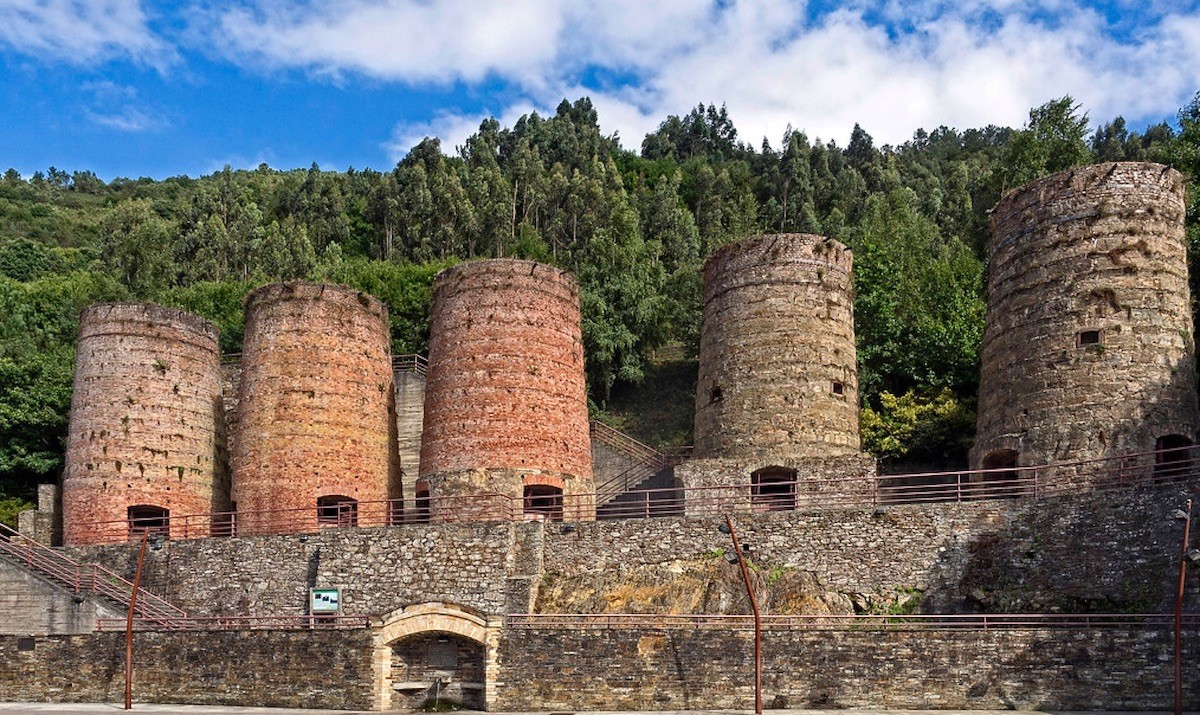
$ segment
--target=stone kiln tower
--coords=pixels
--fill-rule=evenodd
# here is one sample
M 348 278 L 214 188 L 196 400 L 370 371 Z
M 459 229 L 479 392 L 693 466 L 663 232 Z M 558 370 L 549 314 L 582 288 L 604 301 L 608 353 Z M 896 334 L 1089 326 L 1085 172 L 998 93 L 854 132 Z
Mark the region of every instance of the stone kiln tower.
M 248 295 L 238 409 L 238 433 L 233 455 L 233 497 L 238 513 L 238 533 L 256 533 L 310 529 L 325 524 L 376 526 L 389 522 L 393 510 L 385 500 L 401 498 L 399 468 L 395 445 L 395 425 L 389 331 L 386 307 L 373 296 L 342 286 L 292 283 L 268 285 Z
M 721 248 L 708 259 L 704 271 L 704 299 L 695 420 L 696 460 L 676 469 L 686 488 L 754 484 L 752 496 L 781 507 L 795 503 L 797 488 L 821 491 L 820 480 L 860 477 L 873 474 L 873 462 L 860 452 L 856 358 L 853 318 L 852 253 L 842 244 L 818 235 L 776 234 L 753 237 Z
M 123 541 L 146 532 L 192 537 L 209 535 L 211 512 L 227 510 L 229 489 L 224 437 L 217 329 L 211 324 L 186 312 L 148 304 L 96 304 L 81 313 L 63 485 L 64 541 L 66 545 Z
M 419 508 L 471 518 L 488 518 L 488 512 L 514 504 L 552 518 L 591 519 L 594 515 L 592 468 L 586 398 L 578 283 L 572 275 L 550 266 L 519 260 L 488 260 L 464 263 L 442 272 L 434 282 L 428 367 L 420 459 Z M 459 499 L 485 493 L 503 495 L 509 499 Z
M 992 211 L 989 257 L 988 314 L 983 344 L 977 439 L 970 458 L 975 468 L 994 468 L 1096 458 L 1193 444 L 1198 424 L 1193 339 L 1185 247 L 1183 179 L 1174 169 L 1150 163 L 1106 163 L 1055 174 L 1007 194 Z

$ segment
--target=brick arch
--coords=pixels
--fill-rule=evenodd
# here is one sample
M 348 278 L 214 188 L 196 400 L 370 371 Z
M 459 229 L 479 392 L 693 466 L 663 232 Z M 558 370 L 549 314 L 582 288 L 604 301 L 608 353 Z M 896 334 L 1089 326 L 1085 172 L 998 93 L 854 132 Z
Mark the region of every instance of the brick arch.
M 377 636 L 379 644 L 388 645 L 413 634 L 431 632 L 443 632 L 458 635 L 480 644 L 487 645 L 487 625 L 486 618 L 478 612 L 456 604 L 437 602 L 430 602 L 405 607 L 392 612 L 383 617 L 381 626 Z
M 522 482 L 523 486 L 550 486 L 561 490 L 565 489 L 565 480 L 560 476 L 545 474 L 530 474 L 522 476 Z

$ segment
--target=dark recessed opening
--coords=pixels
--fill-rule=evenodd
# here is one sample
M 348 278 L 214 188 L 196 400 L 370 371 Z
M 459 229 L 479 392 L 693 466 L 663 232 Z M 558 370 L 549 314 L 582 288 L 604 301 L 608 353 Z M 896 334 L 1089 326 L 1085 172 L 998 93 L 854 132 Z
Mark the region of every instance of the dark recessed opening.
M 19 652 L 27 652 L 34 651 L 36 646 L 36 642 L 34 638 L 30 637 L 21 637 L 17 639 L 17 648 Z
M 840 382 L 835 381 L 832 385 L 832 390 L 833 394 L 838 395 L 844 395 L 844 384 Z
M 159 535 L 168 536 L 169 528 L 169 509 L 151 505 L 134 505 L 127 508 L 128 534 L 131 539 L 139 539 L 145 534 L 152 536 Z
M 1078 333 L 1078 345 L 1082 347 L 1085 346 L 1098 345 L 1102 343 L 1102 332 L 1099 330 L 1083 330 Z
M 783 511 L 795 509 L 797 470 L 776 466 L 759 469 L 751 474 L 751 501 L 756 511 Z
M 414 520 L 418 522 L 429 522 L 431 514 L 431 503 L 429 485 L 425 482 L 417 482 L 415 492 L 415 509 Z
M 1159 437 L 1155 444 L 1156 457 L 1153 477 L 1157 480 L 1171 480 L 1183 478 L 1191 474 L 1193 468 L 1192 455 L 1194 442 L 1185 436 L 1177 434 L 1172 434 Z
M 979 479 L 974 485 L 975 495 L 979 498 L 996 498 L 1017 496 L 1019 475 L 1016 469 L 1018 460 L 1018 452 L 1014 450 L 996 450 L 986 455 L 983 460 L 982 467 L 986 471 L 979 475 Z
M 563 490 L 558 487 L 547 485 L 526 485 L 523 491 L 523 512 L 527 515 L 540 515 L 551 521 L 563 521 Z
M 714 386 L 710 392 L 710 403 L 720 402 L 723 398 L 723 392 L 721 386 Z
M 317 520 L 319 525 L 357 526 L 357 501 L 352 498 L 342 495 L 328 495 L 317 498 Z

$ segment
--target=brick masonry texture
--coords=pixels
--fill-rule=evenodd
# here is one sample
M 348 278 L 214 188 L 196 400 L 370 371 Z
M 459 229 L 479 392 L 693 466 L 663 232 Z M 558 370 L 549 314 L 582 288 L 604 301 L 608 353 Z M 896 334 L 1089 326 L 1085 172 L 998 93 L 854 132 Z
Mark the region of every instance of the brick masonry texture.
M 526 483 L 559 486 L 566 495 L 592 493 L 593 485 L 577 280 L 559 269 L 529 261 L 491 260 L 463 263 L 440 273 L 433 286 L 429 364 L 425 388 L 424 421 L 419 470 L 434 498 L 494 491 L 520 500 Z
M 1004 450 L 1016 451 L 1019 465 L 1037 465 L 1061 460 L 1094 458 L 1155 449 L 1157 438 L 1172 434 L 1194 439 L 1200 420 L 1197 410 L 1193 329 L 1189 298 L 1184 225 L 1184 190 L 1182 176 L 1173 169 L 1149 163 L 1106 163 L 1056 174 L 1011 192 L 993 209 L 989 261 L 988 310 L 982 353 L 978 430 L 971 465 L 981 467 L 989 454 Z M 1080 331 L 1099 331 L 1099 344 L 1081 344 Z
M 1067 631 L 1023 630 L 955 632 L 801 631 L 765 632 L 763 644 L 763 694 L 766 708 L 842 708 L 1118 710 L 1169 709 L 1172 699 L 1171 635 L 1165 631 Z M 508 630 L 500 643 L 499 658 L 504 677 L 496 710 L 626 710 L 747 709 L 753 705 L 753 632 L 715 629 L 619 631 Z M 1185 639 L 1185 710 L 1200 706 L 1200 668 L 1195 630 Z
M 798 234 L 778 234 L 755 237 L 722 247 L 709 258 L 704 269 L 704 299 L 695 418 L 696 457 L 753 457 L 773 455 L 816 457 L 857 454 L 860 449 L 851 254 L 841 243 L 821 236 Z
M 280 631 L 135 633 L 134 702 L 185 703 L 331 709 L 371 709 L 374 695 L 370 632 L 358 631 Z M 124 633 L 105 633 L 83 636 L 45 636 L 34 639 L 34 650 L 21 650 L 16 637 L 0 635 L 0 698 L 7 700 L 67 702 L 121 702 L 124 691 Z
M 252 513 L 264 509 L 296 509 L 296 518 L 316 525 L 318 497 L 345 496 L 360 502 L 376 502 L 400 496 L 399 458 L 396 451 L 393 380 L 386 308 L 375 297 L 341 286 L 291 283 L 265 286 L 247 297 L 245 334 L 237 409 L 239 429 L 233 459 L 233 499 L 238 506 L 238 530 L 269 530 L 271 517 Z
M 64 540 L 76 544 L 82 535 L 116 541 L 127 538 L 125 524 L 98 526 L 95 522 L 124 521 L 129 506 L 148 505 L 168 509 L 172 515 L 201 514 L 227 509 L 229 489 L 221 401 L 221 386 L 216 328 L 200 318 L 181 311 L 148 304 L 96 304 L 81 313 L 63 485 Z M 194 535 L 206 534 L 206 525 L 196 522 Z

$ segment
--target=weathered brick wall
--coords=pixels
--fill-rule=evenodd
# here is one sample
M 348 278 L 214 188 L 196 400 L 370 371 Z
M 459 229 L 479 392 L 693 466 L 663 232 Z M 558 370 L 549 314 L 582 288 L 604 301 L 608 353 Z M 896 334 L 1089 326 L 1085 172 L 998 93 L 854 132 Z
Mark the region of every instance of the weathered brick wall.
M 64 542 L 80 543 L 82 539 L 115 541 L 127 538 L 126 520 L 129 506 L 150 505 L 169 510 L 172 517 L 228 509 L 229 488 L 220 400 L 221 388 L 216 327 L 198 317 L 178 310 L 147 304 L 96 304 L 81 313 L 63 484 Z M 195 522 L 194 533 L 207 533 L 207 524 Z M 122 521 L 101 527 L 94 522 Z
M 1009 630 L 880 632 L 872 631 L 767 631 L 763 643 L 763 704 L 770 708 L 840 708 L 1112 710 L 1168 709 L 1172 702 L 1172 641 L 1169 631 L 1107 630 L 1099 631 Z M 753 632 L 721 630 L 649 630 L 579 631 L 542 629 L 505 631 L 499 653 L 501 675 L 495 699 L 499 710 L 637 710 L 748 709 L 753 705 Z M 1200 632 L 1185 633 L 1185 709 L 1200 707 Z
M 234 458 L 233 500 L 237 503 L 239 534 L 273 530 L 275 516 L 254 514 L 263 509 L 297 509 L 288 526 L 316 526 L 318 497 L 340 495 L 356 500 L 374 502 L 400 496 L 399 467 L 395 444 L 394 400 L 386 308 L 377 298 L 342 286 L 290 283 L 265 286 L 247 297 L 246 322 L 238 405 L 238 433 Z
M 695 417 L 695 444 L 697 457 L 739 457 L 768 455 L 823 456 L 854 454 L 860 450 L 856 361 L 853 318 L 852 253 L 840 243 L 817 235 L 775 234 L 752 238 L 722 247 L 709 258 L 704 268 L 704 298 Z
M 980 467 L 988 455 L 1003 450 L 1016 451 L 1020 466 L 1154 450 L 1157 437 L 1176 434 L 1194 440 L 1200 420 L 1197 410 L 1194 347 L 1185 244 L 1183 179 L 1177 171 L 1155 163 L 1106 163 L 1055 174 L 1010 193 L 992 210 L 987 321 L 983 343 L 978 432 L 970 461 Z M 1080 331 L 1099 331 L 1100 344 L 1081 344 Z
M 134 702 L 147 702 L 336 709 L 371 709 L 374 697 L 370 631 L 275 631 L 136 633 L 134 637 Z M 21 650 L 16 637 L 0 635 L 0 700 L 43 702 L 121 702 L 124 696 L 124 633 L 106 633 L 90 635 L 45 636 L 34 639 L 34 650 Z
M 521 500 L 524 485 L 541 484 L 561 488 L 566 495 L 591 493 L 593 487 L 577 280 L 565 271 L 528 261 L 492 260 L 464 263 L 441 272 L 433 286 L 428 374 L 426 382 L 420 471 L 433 497 L 494 491 Z

